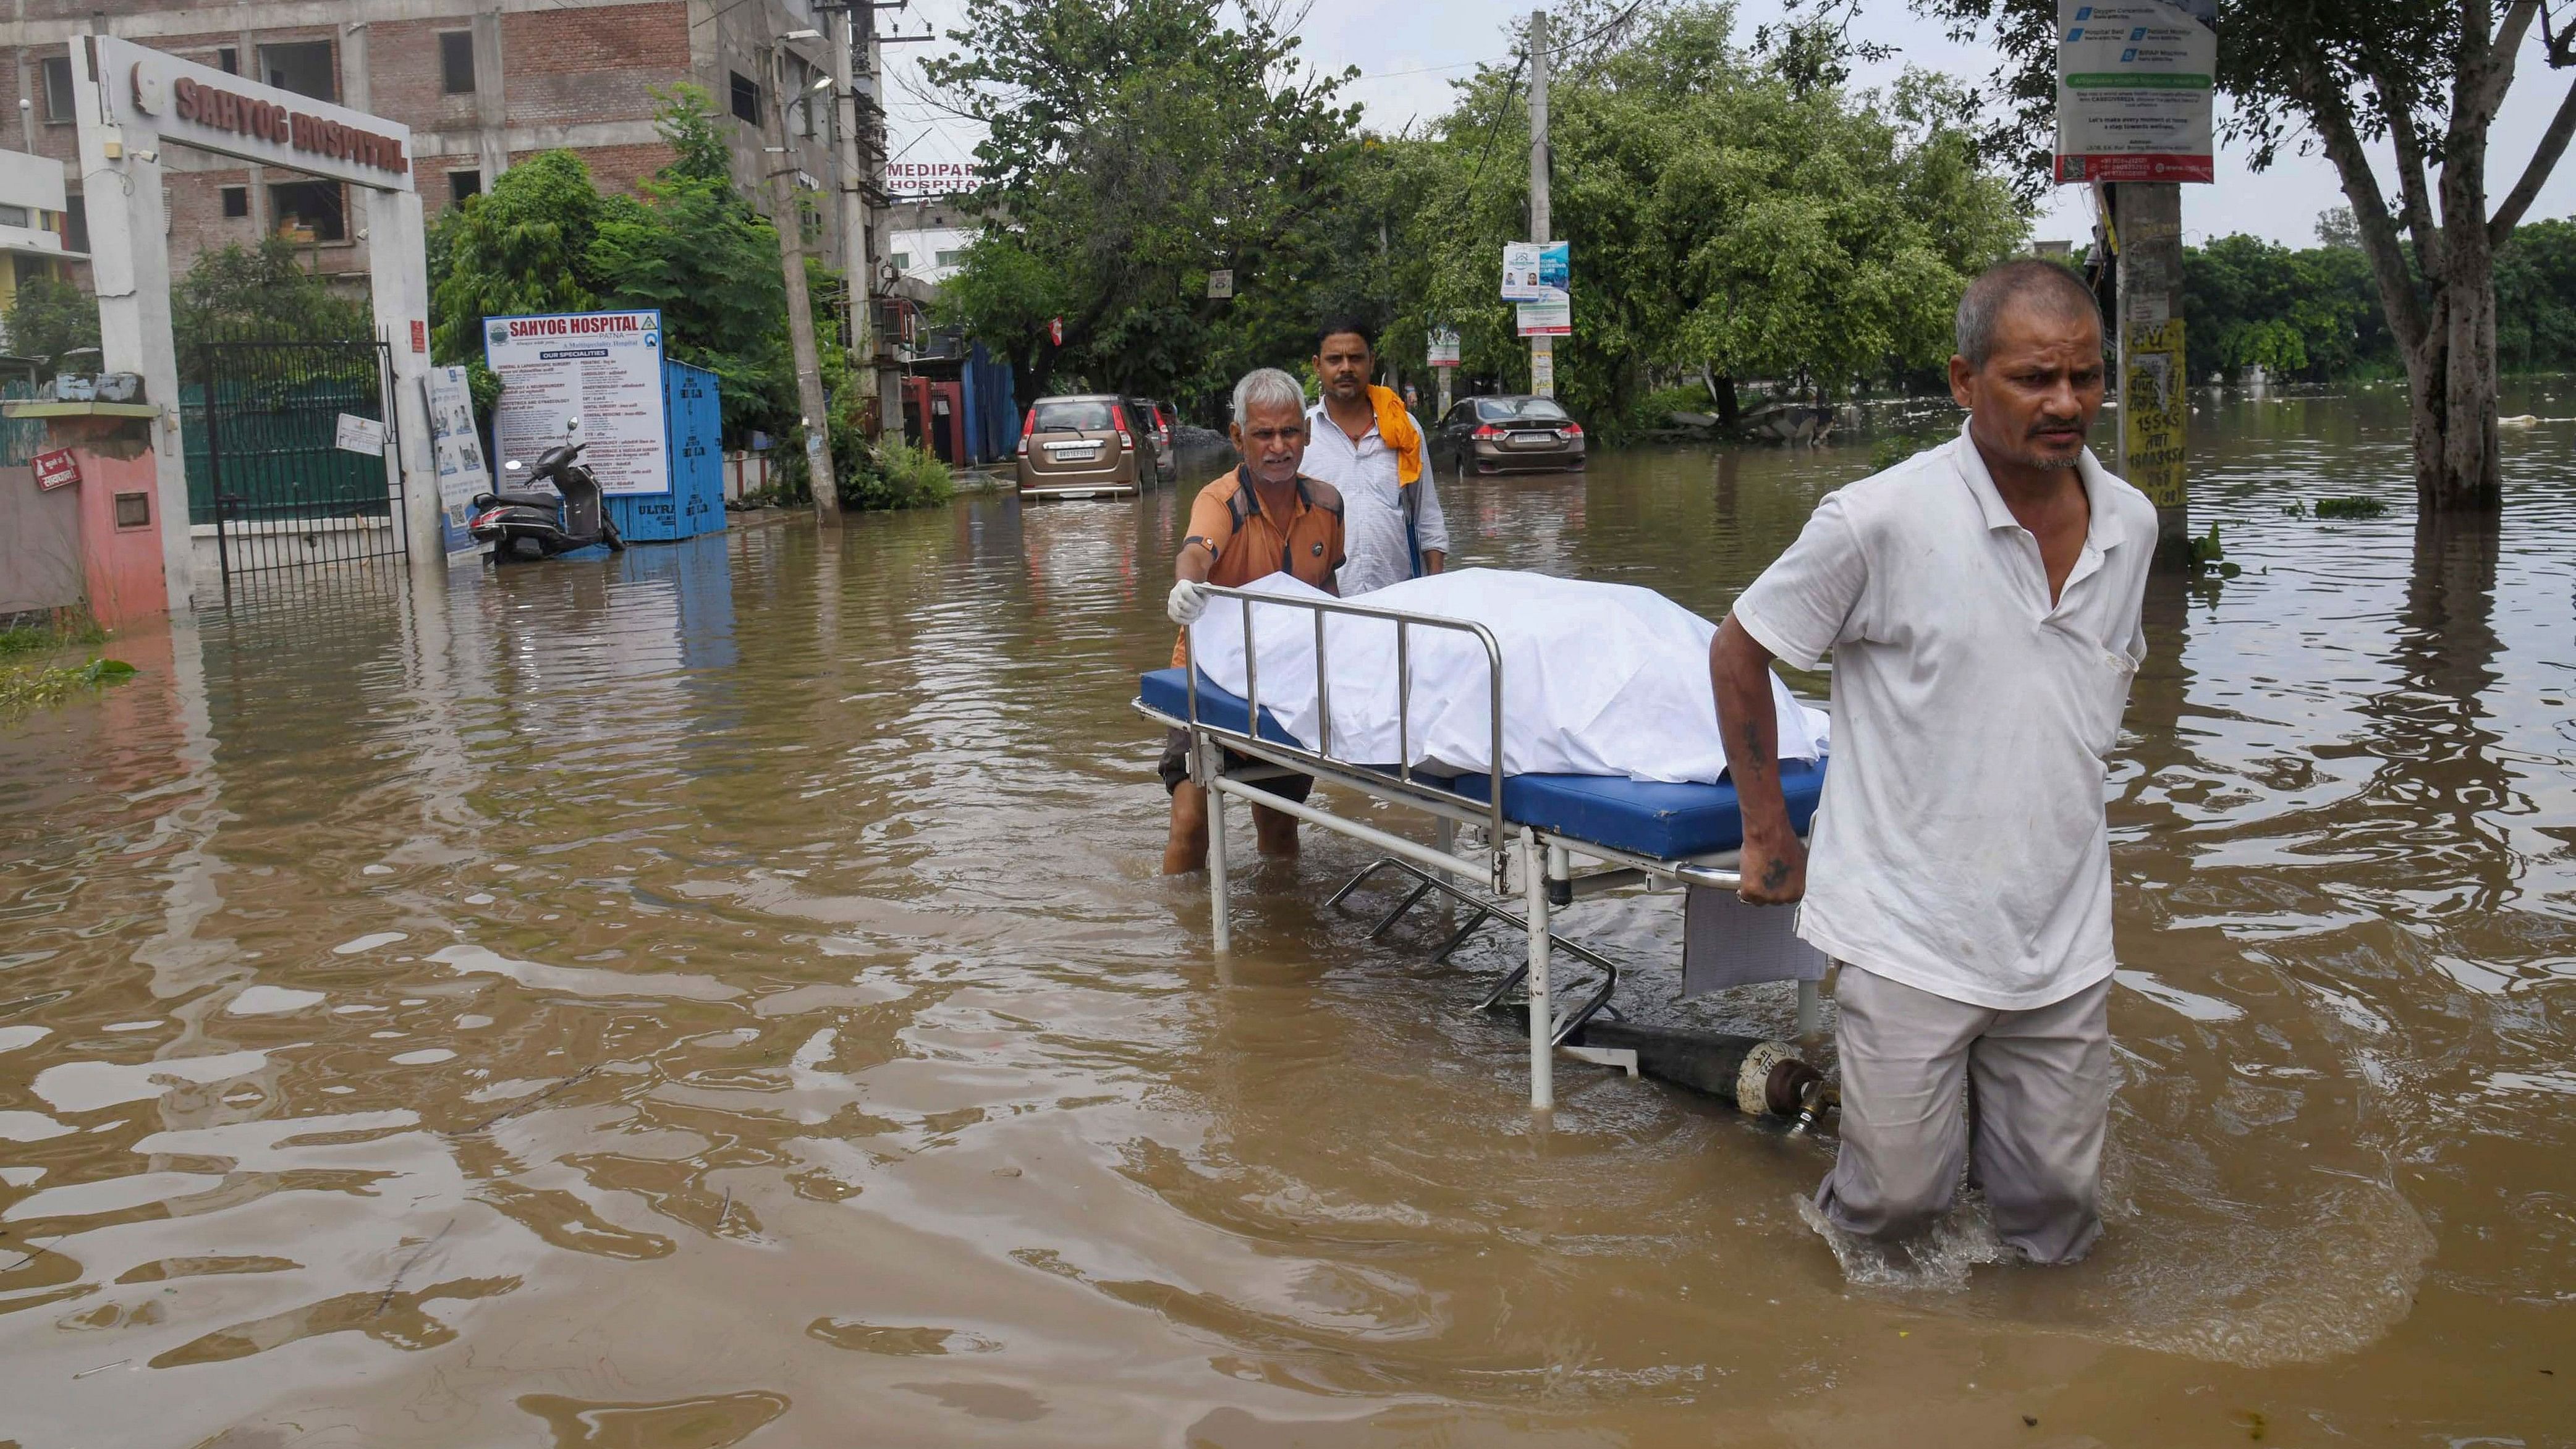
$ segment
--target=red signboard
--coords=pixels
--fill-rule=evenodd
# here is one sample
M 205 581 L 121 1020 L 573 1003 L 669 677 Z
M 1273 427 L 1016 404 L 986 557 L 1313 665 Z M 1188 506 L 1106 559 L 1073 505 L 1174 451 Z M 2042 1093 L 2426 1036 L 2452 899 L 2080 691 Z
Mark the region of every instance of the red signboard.
M 411 350 L 416 354 L 426 353 L 426 324 L 424 320 L 415 319 L 410 322 Z
M 80 483 L 80 474 L 75 456 L 69 449 L 58 449 L 34 454 L 30 460 L 35 479 L 40 489 L 52 490 Z

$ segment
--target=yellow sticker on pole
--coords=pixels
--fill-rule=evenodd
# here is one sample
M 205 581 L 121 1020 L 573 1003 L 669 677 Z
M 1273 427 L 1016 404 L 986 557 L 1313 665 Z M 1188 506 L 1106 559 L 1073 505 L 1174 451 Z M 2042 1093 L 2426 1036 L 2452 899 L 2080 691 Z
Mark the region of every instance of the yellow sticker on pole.
M 2187 505 L 2186 433 L 2189 408 L 2184 347 L 2184 322 L 2176 317 L 2149 326 L 2132 319 L 2127 329 L 2121 394 L 2122 468 L 2126 480 L 2143 492 L 2160 509 L 2178 509 Z

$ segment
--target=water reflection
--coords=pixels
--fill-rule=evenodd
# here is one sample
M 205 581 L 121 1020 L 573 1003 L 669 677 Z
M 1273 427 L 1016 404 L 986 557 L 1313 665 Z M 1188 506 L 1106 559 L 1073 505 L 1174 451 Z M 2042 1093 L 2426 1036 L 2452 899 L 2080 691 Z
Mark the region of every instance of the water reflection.
M 2576 1199 L 2565 1010 L 2572 932 L 2568 503 L 2557 486 L 2576 435 L 2523 438 L 2502 525 L 2415 534 L 2404 517 L 2404 417 L 2380 398 L 2206 399 L 2200 497 L 2241 575 L 2150 592 L 2149 647 L 2112 777 L 2122 975 L 2111 1238 L 2073 1273 L 1960 1272 L 1949 1291 L 1849 1285 L 1796 1217 L 1825 1149 L 1662 1090 L 1576 1072 L 1547 1134 L 1518 1107 L 1519 1038 L 1460 1009 L 1512 953 L 1497 937 L 1444 969 L 1319 903 L 1360 854 L 1329 840 L 1244 889 L 1231 984 L 1217 986 L 1200 886 L 1158 878 L 1154 742 L 1127 708 L 1135 671 L 1169 651 L 1159 601 L 1191 491 L 1027 509 L 1001 495 L 822 535 L 785 526 L 425 587 L 359 577 L 155 642 L 138 683 L 0 738 L 0 1347 L 12 1366 L 4 1434 L 26 1442 L 251 1442 L 332 1422 L 379 1443 L 789 1443 L 893 1421 L 918 1443 L 1704 1443 L 1712 1402 L 1756 1439 L 2124 1442 L 2151 1419 L 2175 1442 L 2233 1442 L 2258 1421 L 2348 1437 L 2551 1438 Z M 1647 583 L 1715 616 L 1866 451 L 1603 454 L 1587 476 L 1444 481 L 1460 559 Z M 1632 1010 L 1776 1030 L 1787 993 L 1677 1002 L 1671 902 L 1593 901 L 1574 926 L 1637 961 Z M 2377 491 L 2401 517 L 2333 526 L 2282 515 L 2285 499 Z

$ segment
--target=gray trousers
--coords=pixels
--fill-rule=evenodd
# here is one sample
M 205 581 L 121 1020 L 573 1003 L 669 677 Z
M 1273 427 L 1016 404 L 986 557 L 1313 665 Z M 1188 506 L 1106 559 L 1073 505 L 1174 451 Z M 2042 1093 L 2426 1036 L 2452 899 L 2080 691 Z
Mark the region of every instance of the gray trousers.
M 1950 1206 L 1964 1171 L 1984 1191 L 1999 1237 L 2036 1263 L 2063 1263 L 2082 1258 L 2100 1234 L 2099 1174 L 2110 1088 L 2109 979 L 2042 1008 L 1999 1011 L 1941 997 L 1844 964 L 1835 990 L 1842 1083 L 1841 1141 L 1837 1162 L 1818 1190 L 1817 1203 L 1830 1223 L 1861 1236 L 1894 1241 L 1919 1234 Z

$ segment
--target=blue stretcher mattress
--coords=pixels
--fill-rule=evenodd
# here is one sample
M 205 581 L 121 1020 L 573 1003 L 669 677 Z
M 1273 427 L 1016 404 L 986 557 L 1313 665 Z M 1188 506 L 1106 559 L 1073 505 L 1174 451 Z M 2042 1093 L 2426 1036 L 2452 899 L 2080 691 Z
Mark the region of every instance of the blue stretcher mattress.
M 1736 849 L 1743 841 L 1736 792 L 1732 784 L 1641 782 L 1618 777 L 1525 773 L 1505 778 L 1503 804 L 1506 819 L 1575 840 L 1591 842 L 1655 859 L 1680 859 Z M 1826 762 L 1791 761 L 1782 762 L 1781 780 L 1792 823 L 1802 834 L 1807 830 L 1822 790 Z M 1148 707 L 1182 721 L 1189 717 L 1188 683 L 1182 668 L 1144 673 L 1138 697 Z M 1245 700 L 1221 689 L 1202 675 L 1198 683 L 1200 720 L 1220 728 L 1243 731 L 1248 714 Z M 1483 775 L 1468 775 L 1443 782 L 1459 794 L 1482 801 L 1489 787 Z M 1258 738 L 1294 746 L 1296 742 L 1265 708 Z M 1392 766 L 1379 766 L 1377 772 L 1393 774 Z

